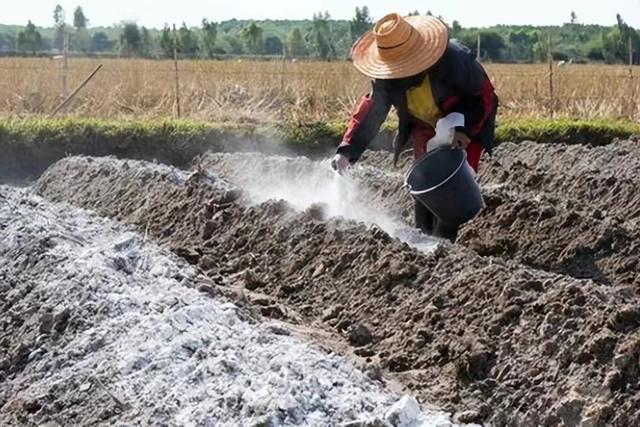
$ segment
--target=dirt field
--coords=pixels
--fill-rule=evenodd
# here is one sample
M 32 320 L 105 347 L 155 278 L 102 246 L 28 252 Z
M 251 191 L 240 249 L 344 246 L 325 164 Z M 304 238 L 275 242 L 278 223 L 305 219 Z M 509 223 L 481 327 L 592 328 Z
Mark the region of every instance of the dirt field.
M 71 157 L 54 164 L 31 189 L 48 201 L 69 203 L 136 227 L 141 235 L 172 251 L 208 281 L 197 285 L 205 294 L 226 296 L 253 316 L 256 323 L 278 321 L 304 331 L 304 338 L 327 350 L 343 354 L 370 376 L 383 379 L 390 388 L 416 396 L 422 404 L 432 404 L 452 414 L 456 421 L 504 425 L 640 425 L 640 295 L 638 286 L 640 217 L 637 141 L 618 141 L 603 147 L 546 145 L 531 143 L 501 145 L 485 163 L 480 177 L 487 206 L 477 219 L 463 228 L 458 244 L 437 242 L 413 232 L 410 227 L 411 201 L 402 191 L 402 169 L 392 169 L 388 155 L 370 152 L 349 178 L 340 178 L 330 172 L 326 161 L 247 154 L 210 154 L 195 161 L 191 172 L 146 162 L 105 158 Z M 29 355 L 40 348 L 33 313 L 1 317 L 6 330 L 0 342 L 0 368 L 4 384 L 16 384 L 35 363 Z M 43 405 L 27 403 L 17 406 L 11 403 L 15 390 L 6 387 L 0 395 L 0 419 L 39 422 Z M 10 248 L 1 256 L 32 274 L 34 259 Z M 16 283 L 0 288 L 6 314 L 21 299 Z M 48 253 L 47 239 L 34 239 L 30 246 L 36 257 Z M 57 414 L 60 424 L 74 421 L 64 409 L 49 405 L 46 414 Z M 131 418 L 132 414 L 117 407 L 104 418 L 105 422 Z M 35 343 L 26 350 L 10 339 L 20 333 Z M 381 397 L 374 405 L 388 405 L 393 399 Z M 0 231 L 17 221 L 8 216 Z M 177 419 L 170 409 L 163 419 Z M 46 288 L 38 294 L 46 302 Z M 47 221 L 62 221 L 62 214 Z M 167 283 L 167 290 L 179 285 Z
M 232 290 L 220 288 L 181 258 L 150 243 L 145 236 L 131 229 L 64 204 L 53 204 L 33 195 L 31 191 L 0 186 L 0 325 L 0 425 L 162 425 L 251 426 L 352 424 L 378 426 L 407 419 L 424 426 L 450 426 L 449 416 L 441 412 L 427 409 L 421 413 L 414 398 L 401 396 L 382 387 L 377 372 L 355 368 L 352 360 L 305 343 L 306 331 L 289 324 L 264 320 L 254 307 L 240 308 L 223 295 Z M 180 178 L 179 172 L 169 179 Z

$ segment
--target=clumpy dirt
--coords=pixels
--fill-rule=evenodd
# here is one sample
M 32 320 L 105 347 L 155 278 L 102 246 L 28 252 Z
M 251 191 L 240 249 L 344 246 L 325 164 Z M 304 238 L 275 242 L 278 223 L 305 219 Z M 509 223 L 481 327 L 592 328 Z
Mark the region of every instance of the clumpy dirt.
M 398 207 L 403 208 L 401 203 L 391 209 L 380 209 L 390 203 L 389 198 L 408 199 L 406 192 L 402 187 L 402 181 L 393 173 L 369 166 L 358 166 L 351 173 L 341 176 L 331 169 L 329 159 L 318 161 L 298 157 L 268 156 L 258 153 L 229 154 L 221 153 L 209 153 L 196 161 L 196 168 L 205 169 L 221 175 L 238 187 L 242 188 L 244 203 L 257 204 L 271 200 L 285 199 L 296 210 L 303 210 L 315 203 L 323 204 L 326 215 L 353 220 L 369 225 L 377 225 L 390 235 L 419 249 L 429 251 L 435 247 L 436 240 L 422 234 L 401 218 L 409 212 L 398 212 Z
M 538 268 L 564 273 L 579 278 L 590 278 L 599 282 L 615 286 L 637 286 L 640 282 L 637 272 L 640 268 L 640 192 L 640 176 L 637 172 L 640 167 L 637 141 L 616 141 L 604 147 L 567 146 L 558 144 L 537 144 L 532 142 L 499 145 L 493 156 L 484 163 L 480 175 L 487 207 L 475 220 L 464 228 L 459 242 L 481 254 L 510 258 Z
M 590 209 L 599 211 L 599 215 L 627 224 L 631 228 L 637 227 L 640 220 L 640 173 L 640 152 L 638 139 L 627 141 L 615 141 L 608 145 L 599 147 L 592 147 L 577 145 L 522 143 L 518 144 L 508 143 L 502 144 L 496 148 L 493 158 L 484 164 L 480 180 L 484 184 L 507 186 L 510 190 L 522 193 L 544 194 L 548 196 L 572 201 L 586 210 Z
M 636 425 L 640 424 L 640 299 L 631 282 L 609 284 L 603 280 L 579 280 L 568 275 L 535 269 L 503 257 L 482 256 L 464 246 L 443 244 L 432 253 L 423 253 L 396 240 L 378 228 L 327 217 L 324 205 L 312 205 L 304 211 L 293 210 L 285 201 L 268 201 L 251 207 L 239 202 L 243 193 L 232 186 L 213 185 L 217 178 L 199 169 L 188 175 L 171 168 L 138 162 L 74 157 L 61 161 L 45 172 L 35 189 L 50 200 L 70 202 L 135 225 L 145 234 L 156 239 L 199 268 L 222 287 L 239 282 L 246 289 L 263 293 L 264 297 L 249 302 L 262 308 L 263 315 L 326 328 L 341 334 L 354 353 L 389 378 L 396 379 L 426 402 L 433 403 L 457 414 L 458 421 L 486 421 L 501 425 Z
M 328 354 L 302 340 L 288 325 L 254 316 L 221 296 L 225 290 L 214 285 L 184 260 L 157 246 L 129 227 L 63 204 L 53 204 L 35 196 L 29 191 L 0 186 L 0 347 L 0 425 L 172 425 L 234 426 L 323 425 L 355 423 L 351 425 L 390 426 L 395 418 L 410 415 L 418 426 L 451 425 L 449 418 L 441 412 L 406 411 L 416 401 L 407 396 L 402 399 L 382 387 L 376 376 L 356 369 L 348 358 Z M 250 284 L 261 279 L 247 274 L 244 278 Z M 366 332 L 360 330 L 357 340 L 367 340 Z M 141 175 L 156 173 L 150 165 L 145 171 Z
M 542 269 L 570 275 L 577 278 L 589 278 L 601 283 L 614 286 L 631 286 L 637 289 L 640 284 L 638 273 L 640 266 L 640 229 L 631 230 L 614 219 L 604 217 L 601 212 L 569 200 L 542 195 L 535 198 L 498 188 L 484 190 L 485 209 L 472 223 L 462 229 L 458 242 L 485 256 L 496 256 L 517 260 L 527 265 Z
M 567 200 L 570 207 L 590 211 L 633 229 L 640 219 L 640 193 L 636 190 L 640 185 L 640 176 L 637 172 L 640 168 L 640 151 L 638 151 L 639 140 L 615 140 L 609 145 L 597 147 L 578 145 L 552 144 L 543 144 L 534 142 L 504 143 L 495 148 L 492 156 L 484 155 L 480 167 L 479 179 L 484 188 L 501 188 L 518 196 L 535 198 L 540 195 L 553 199 Z M 360 169 L 372 168 L 381 170 L 390 178 L 402 180 L 410 165 L 409 161 L 404 161 L 398 169 L 393 167 L 390 154 L 378 151 L 368 151 L 353 172 L 357 175 L 361 173 Z M 396 199 L 388 205 L 396 206 Z M 390 187 L 388 182 L 383 188 Z
M 589 278 L 604 284 L 629 286 L 639 283 L 637 271 L 640 267 L 640 229 L 593 204 L 587 194 L 576 192 L 568 197 L 562 189 L 565 182 L 559 176 L 564 163 L 575 164 L 564 157 L 555 155 L 556 151 L 565 152 L 554 145 L 525 143 L 521 144 L 502 144 L 493 158 L 486 158 L 480 174 L 483 184 L 483 194 L 487 206 L 475 220 L 462 228 L 458 242 L 484 256 L 496 256 L 517 261 L 536 268 L 566 274 L 578 278 Z M 321 163 L 302 158 L 282 158 L 257 154 L 226 154 L 214 153 L 204 157 L 199 164 L 224 175 L 249 192 L 249 197 L 262 202 L 275 192 L 266 187 L 298 186 L 307 195 L 319 184 L 313 177 L 325 171 Z M 410 165 L 406 162 L 399 168 L 392 168 L 390 154 L 381 152 L 366 152 L 361 162 L 351 169 L 350 174 L 360 186 L 358 204 L 352 208 L 362 211 L 367 207 L 382 208 L 385 213 L 406 224 L 413 224 L 413 200 L 402 187 L 404 174 Z M 538 152 L 547 148 L 559 159 L 555 169 L 548 165 L 547 179 L 555 190 L 524 189 L 496 177 L 514 176 L 533 182 L 530 177 L 523 178 L 524 172 L 510 174 L 500 165 L 519 157 L 527 158 L 529 151 Z M 628 151 L 629 142 L 613 143 L 607 152 L 602 146 L 589 156 L 589 149 L 582 147 L 564 147 L 575 156 L 590 158 L 602 169 L 598 173 L 603 176 L 611 175 L 604 168 L 608 160 L 613 167 L 621 170 L 625 162 L 618 158 Z M 635 189 L 640 185 L 640 179 L 633 174 L 627 174 L 630 180 L 638 180 L 636 184 L 613 190 L 612 194 L 619 199 L 629 199 L 637 196 Z M 592 184 L 593 191 L 609 194 L 605 189 Z M 575 177 L 586 166 L 576 166 Z M 606 182 L 592 177 L 586 179 L 591 182 Z M 280 191 L 281 196 L 291 200 L 286 191 Z M 351 214 L 347 209 L 342 215 Z M 633 157 L 625 163 L 633 162 Z

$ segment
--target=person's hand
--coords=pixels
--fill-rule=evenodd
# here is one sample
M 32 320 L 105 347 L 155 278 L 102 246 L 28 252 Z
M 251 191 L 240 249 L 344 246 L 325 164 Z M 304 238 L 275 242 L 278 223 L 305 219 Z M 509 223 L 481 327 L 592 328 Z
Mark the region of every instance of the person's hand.
M 470 138 L 463 132 L 459 131 L 455 131 L 452 142 L 451 143 L 452 148 L 459 148 L 466 149 L 467 147 L 471 142 Z
M 333 158 L 331 162 L 331 165 L 334 170 L 341 174 L 346 170 L 349 165 L 349 159 L 345 156 L 342 154 L 336 154 Z

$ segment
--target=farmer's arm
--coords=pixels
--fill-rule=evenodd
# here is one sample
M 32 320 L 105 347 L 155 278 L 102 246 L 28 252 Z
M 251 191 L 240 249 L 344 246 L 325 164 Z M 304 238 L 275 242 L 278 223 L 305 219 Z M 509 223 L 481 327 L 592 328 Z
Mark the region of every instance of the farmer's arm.
M 468 50 L 461 48 L 454 51 L 456 65 L 452 74 L 453 83 L 459 94 L 459 98 L 449 112 L 458 112 L 464 115 L 465 119 L 465 126 L 455 129 L 459 131 L 463 131 L 467 135 L 472 138 L 476 137 L 490 117 L 495 114 L 494 101 L 494 89 L 482 66 L 475 59 Z
M 360 157 L 369 144 L 374 139 L 387 116 L 391 106 L 390 100 L 384 85 L 384 81 L 374 80 L 372 84 L 372 92 L 362 98 L 356 110 L 351 117 L 348 128 L 343 137 L 342 142 L 336 152 L 347 157 L 350 163 L 355 163 Z

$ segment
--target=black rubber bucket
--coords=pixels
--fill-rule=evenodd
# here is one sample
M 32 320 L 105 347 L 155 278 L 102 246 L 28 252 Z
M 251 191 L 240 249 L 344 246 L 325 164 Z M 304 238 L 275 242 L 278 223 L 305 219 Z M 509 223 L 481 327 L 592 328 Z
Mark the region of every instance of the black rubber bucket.
M 405 183 L 414 198 L 425 206 L 444 223 L 450 226 L 458 226 L 474 218 L 480 211 L 483 203 L 479 185 L 476 181 L 474 172 L 467 162 L 466 150 L 441 147 L 429 152 L 416 161 L 406 176 Z

